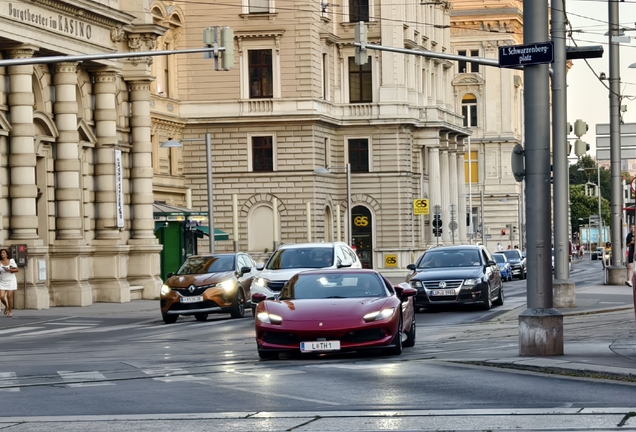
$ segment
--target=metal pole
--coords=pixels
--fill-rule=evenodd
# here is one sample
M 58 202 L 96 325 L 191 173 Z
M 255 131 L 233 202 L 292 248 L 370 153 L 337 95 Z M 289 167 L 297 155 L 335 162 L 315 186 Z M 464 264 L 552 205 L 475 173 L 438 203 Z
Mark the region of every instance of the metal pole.
M 552 80 L 552 117 L 554 194 L 553 198 L 554 214 L 554 240 L 555 266 L 554 279 L 560 281 L 567 281 L 569 277 L 569 250 L 568 215 L 569 163 L 567 157 L 567 98 L 566 93 L 567 89 L 566 74 L 566 43 L 564 2 L 552 0 L 551 5 L 551 34 L 554 47 L 554 58 Z
M 346 244 L 352 245 L 352 211 L 351 188 L 351 168 L 350 163 L 346 163 L 346 176 L 347 198 L 347 225 L 349 240 Z
M 603 224 L 602 217 L 601 198 L 601 194 L 600 171 L 600 166 L 597 161 L 597 182 L 598 186 L 597 190 L 598 198 L 598 205 L 599 225 L 599 229 L 600 233 L 599 234 L 601 241 L 602 245 L 604 245 L 604 241 Z
M 611 266 L 623 266 L 621 215 L 622 207 L 621 158 L 620 137 L 621 133 L 620 122 L 620 67 L 619 44 L 613 39 L 619 35 L 619 5 L 618 0 L 609 0 L 609 60 L 610 64 L 609 71 L 610 97 L 610 148 L 611 170 L 611 207 L 610 234 L 612 246 Z
M 209 252 L 214 254 L 215 242 L 214 217 L 213 188 L 213 176 L 212 165 L 211 146 L 212 146 L 210 133 L 206 133 L 205 137 L 206 155 L 207 182 L 208 214 L 209 238 Z
M 469 179 L 468 184 L 469 211 L 470 217 L 470 243 L 472 244 L 474 239 L 474 235 L 475 231 L 473 222 L 472 205 L 472 163 L 471 142 L 471 138 L 472 137 L 468 136 L 468 175 Z
M 533 205 L 526 207 L 527 233 L 527 308 L 519 316 L 519 355 L 524 356 L 544 356 L 563 355 L 563 315 L 553 308 L 553 289 L 551 265 L 551 208 L 550 113 L 549 64 L 525 65 L 524 72 L 524 83 L 531 91 L 524 93 L 525 115 L 525 173 L 527 201 Z M 530 2 L 524 2 L 524 44 L 545 43 L 548 37 L 548 0 L 534 0 Z
M 480 227 L 482 240 L 482 244 L 486 245 L 486 240 L 484 228 L 484 193 L 483 188 L 480 184 Z

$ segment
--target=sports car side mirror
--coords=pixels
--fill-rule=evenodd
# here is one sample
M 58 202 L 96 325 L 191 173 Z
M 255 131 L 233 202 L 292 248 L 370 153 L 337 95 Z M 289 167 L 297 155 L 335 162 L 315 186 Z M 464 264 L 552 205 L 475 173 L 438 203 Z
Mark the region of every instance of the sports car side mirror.
M 415 264 L 409 264 L 408 266 L 407 264 L 407 269 L 414 271 L 415 271 L 416 267 Z
M 415 296 L 417 294 L 417 290 L 413 288 L 408 284 L 404 282 L 396 286 L 394 286 L 394 288 L 399 298 L 403 300 L 409 297 Z

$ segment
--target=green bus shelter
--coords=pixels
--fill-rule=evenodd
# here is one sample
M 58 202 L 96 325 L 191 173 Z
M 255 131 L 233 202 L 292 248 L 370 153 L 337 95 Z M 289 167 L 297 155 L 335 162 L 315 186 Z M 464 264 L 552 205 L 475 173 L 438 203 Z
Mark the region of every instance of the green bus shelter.
M 193 210 L 170 205 L 163 202 L 155 202 L 153 206 L 153 213 L 155 224 L 154 232 L 163 248 L 160 256 L 161 276 L 165 282 L 168 273 L 176 271 L 189 255 L 194 255 L 198 253 L 198 239 L 206 236 L 210 237 L 209 226 L 200 224 L 208 222 L 208 213 L 204 211 Z M 227 232 L 214 228 L 214 241 L 226 240 L 230 239 Z

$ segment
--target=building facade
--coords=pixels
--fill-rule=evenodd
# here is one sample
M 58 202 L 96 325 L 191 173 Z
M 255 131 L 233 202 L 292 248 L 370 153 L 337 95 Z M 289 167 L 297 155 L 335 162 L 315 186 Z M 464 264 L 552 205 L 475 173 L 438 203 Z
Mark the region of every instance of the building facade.
M 523 71 L 484 66 L 468 62 L 458 62 L 454 67 L 453 90 L 457 110 L 464 115 L 464 126 L 471 129 L 470 150 L 466 150 L 466 180 L 472 225 L 469 229 L 475 239 L 482 242 L 493 251 L 500 242 L 504 248 L 517 246 L 522 247 L 525 230 L 523 192 L 523 184 L 515 181 L 511 168 L 511 156 L 513 147 L 522 142 L 523 130 Z M 500 46 L 523 44 L 523 2 L 519 0 L 455 0 L 451 12 L 451 37 L 453 53 L 473 57 L 498 58 L 498 50 Z
M 168 204 L 191 205 L 198 209 L 207 209 L 207 185 L 204 135 L 212 135 L 214 226 L 232 234 L 228 241 L 217 243 L 216 250 L 233 250 L 235 240 L 239 248 L 260 258 L 280 243 L 341 240 L 354 244 L 365 266 L 381 269 L 403 269 L 430 245 L 468 242 L 466 221 L 465 156 L 469 130 L 465 125 L 451 84 L 457 68 L 451 61 L 369 50 L 369 62 L 361 67 L 354 62 L 354 24 L 362 20 L 368 23 L 370 43 L 440 52 L 451 52 L 450 2 L 379 3 L 353 0 L 340 5 L 281 5 L 272 0 L 245 0 L 219 4 L 180 5 L 179 18 L 170 17 L 178 9 L 169 2 L 154 1 L 152 8 L 157 23 L 169 28 L 171 18 L 179 36 L 170 39 L 178 49 L 199 47 L 205 26 L 229 26 L 234 30 L 235 66 L 229 71 L 214 71 L 214 61 L 195 54 L 154 62 L 156 79 L 153 89 L 153 126 L 155 197 L 162 193 Z M 183 150 L 161 149 L 160 144 L 168 138 L 184 139 Z M 439 206 L 443 226 L 439 238 L 433 235 L 434 206 Z M 414 215 L 414 199 L 428 199 L 429 215 Z
M 124 59 L 7 66 L 0 69 L 0 246 L 23 244 L 28 248 L 27 266 L 20 271 L 16 307 L 39 308 L 64 305 L 84 306 L 98 301 L 126 302 L 133 298 L 156 298 L 160 290 L 159 255 L 161 248 L 153 232 L 153 160 L 150 113 L 152 77 L 150 56 Z M 119 52 L 140 52 L 154 49 L 156 38 L 166 33 L 166 28 L 155 24 L 149 10 L 142 1 L 16 0 L 0 4 L 0 53 L 2 59 L 22 59 L 64 55 L 104 54 Z

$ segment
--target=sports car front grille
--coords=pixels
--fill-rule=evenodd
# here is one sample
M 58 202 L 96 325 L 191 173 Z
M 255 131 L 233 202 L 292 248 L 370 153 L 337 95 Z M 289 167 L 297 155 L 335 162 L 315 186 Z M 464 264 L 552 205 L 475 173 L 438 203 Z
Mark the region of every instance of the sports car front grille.
M 422 282 L 427 289 L 455 289 L 461 286 L 464 280 L 437 280 L 435 281 L 424 281 Z M 443 286 L 439 286 L 442 281 L 445 285 Z
M 363 329 L 349 332 L 339 337 L 337 336 L 330 336 L 328 340 L 340 340 L 341 342 L 358 343 L 370 342 L 383 339 L 387 336 L 382 329 Z M 265 332 L 262 338 L 264 342 L 279 345 L 296 345 L 302 342 L 306 342 L 320 340 L 316 337 L 300 337 L 293 333 Z
M 300 343 L 301 339 L 296 335 L 292 333 L 267 332 L 265 332 L 263 336 L 263 341 L 267 343 L 275 344 L 280 345 L 294 345 Z
M 367 330 L 363 330 L 353 331 L 348 333 L 341 338 L 341 341 L 346 342 L 360 343 L 365 342 L 369 342 L 383 339 L 387 335 L 380 329 L 369 329 Z

